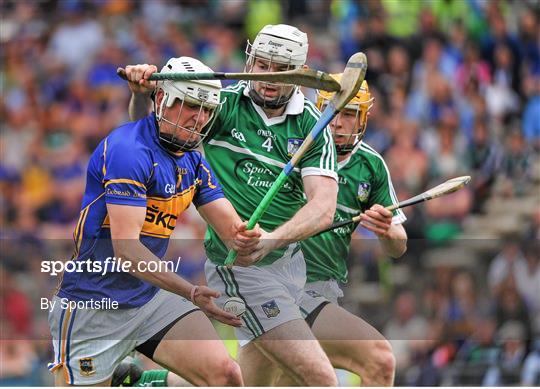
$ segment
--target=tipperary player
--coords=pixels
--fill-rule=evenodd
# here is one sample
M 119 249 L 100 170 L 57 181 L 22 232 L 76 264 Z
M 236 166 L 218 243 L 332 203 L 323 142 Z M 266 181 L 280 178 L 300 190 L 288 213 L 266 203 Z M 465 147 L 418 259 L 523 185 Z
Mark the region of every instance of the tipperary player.
M 224 195 L 210 168 L 199 152 L 193 151 L 204 138 L 220 102 L 221 83 L 217 81 L 166 82 L 159 83 L 154 96 L 154 112 L 143 119 L 120 126 L 102 141 L 92 155 L 88 165 L 87 180 L 79 221 L 74 233 L 76 243 L 75 260 L 111 263 L 111 256 L 128 266 L 121 271 L 116 266 L 107 272 L 66 272 L 54 298 L 49 320 L 56 360 L 48 366 L 55 374 L 55 385 L 109 385 L 114 369 L 128 353 L 135 349 L 196 385 L 206 386 L 243 385 L 239 367 L 230 357 L 206 315 L 235 326 L 241 326 L 241 319 L 218 308 L 213 301 L 220 294 L 204 286 L 193 285 L 169 269 L 152 272 L 144 270 L 156 267 L 165 252 L 179 215 L 192 203 L 222 239 L 232 247 L 246 253 L 259 242 L 260 230 L 246 231 L 245 225 Z M 209 68 L 197 60 L 187 57 L 171 58 L 161 72 L 211 72 Z M 59 302 L 67 300 L 75 302 L 104 299 L 114 301 L 118 309 L 79 309 Z

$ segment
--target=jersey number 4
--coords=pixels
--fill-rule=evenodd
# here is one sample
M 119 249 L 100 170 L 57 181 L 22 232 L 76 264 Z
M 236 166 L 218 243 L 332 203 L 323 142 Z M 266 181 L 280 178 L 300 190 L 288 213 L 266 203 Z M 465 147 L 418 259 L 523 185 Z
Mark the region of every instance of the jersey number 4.
M 266 152 L 271 152 L 272 148 L 273 150 L 272 140 L 269 136 L 262 144 L 262 148 L 263 147 L 268 151 Z

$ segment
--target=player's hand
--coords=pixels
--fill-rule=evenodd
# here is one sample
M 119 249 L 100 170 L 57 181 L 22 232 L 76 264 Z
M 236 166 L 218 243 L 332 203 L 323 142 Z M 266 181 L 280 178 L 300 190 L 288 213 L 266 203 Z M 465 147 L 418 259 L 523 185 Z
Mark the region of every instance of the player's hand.
M 208 316 L 226 324 L 237 327 L 242 326 L 242 320 L 235 315 L 218 308 L 213 299 L 219 297 L 220 293 L 205 286 L 198 286 L 193 296 L 192 302 L 197 306 Z
M 235 225 L 235 236 L 232 242 L 232 249 L 236 250 L 238 254 L 245 255 L 250 254 L 257 246 L 264 231 L 260 227 L 257 223 L 254 228 L 250 230 L 247 229 L 248 222 L 246 221 L 244 222 L 240 222 Z
M 360 215 L 361 218 L 360 225 L 373 232 L 380 237 L 385 237 L 392 224 L 392 219 L 393 215 L 391 211 L 388 210 L 379 204 L 375 204 L 368 210 Z
M 128 65 L 125 69 L 129 87 L 133 93 L 150 94 L 155 88 L 157 84 L 156 81 L 148 81 L 149 77 L 158 70 L 155 65 L 141 64 L 135 65 Z
M 261 236 L 256 243 L 251 242 L 245 247 L 241 249 L 237 250 L 237 257 L 233 265 L 246 267 L 253 265 L 262 259 L 272 251 L 277 248 L 276 242 L 277 243 L 276 239 L 274 239 L 272 234 L 267 232 L 260 228 L 259 228 Z

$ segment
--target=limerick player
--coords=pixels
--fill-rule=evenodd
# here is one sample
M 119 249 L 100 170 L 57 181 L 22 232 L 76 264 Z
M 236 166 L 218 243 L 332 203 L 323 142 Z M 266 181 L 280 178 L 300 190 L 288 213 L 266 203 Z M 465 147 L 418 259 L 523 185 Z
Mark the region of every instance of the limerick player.
M 346 369 L 359 375 L 366 386 L 393 385 L 395 361 L 389 344 L 377 330 L 360 318 L 350 313 L 338 305 L 338 298 L 344 296 L 338 284 L 347 282 L 347 267 L 346 260 L 349 252 L 351 237 L 358 224 L 332 230 L 304 241 L 301 245 L 307 264 L 307 281 L 301 307 L 311 328 L 335 367 Z M 406 250 L 407 236 L 402 224 L 406 218 L 401 210 L 391 212 L 383 208 L 398 202 L 393 187 L 388 169 L 383 159 L 375 150 L 362 140 L 366 129 L 368 113 L 373 101 L 365 80 L 359 91 L 346 107 L 330 124 L 338 155 L 339 188 L 335 221 L 348 220 L 361 213 L 360 225 L 376 234 L 385 254 L 394 258 L 402 256 Z M 321 91 L 316 105 L 322 110 L 333 94 Z M 333 75 L 338 81 L 342 75 Z
M 340 307 L 337 299 L 343 295 L 338 283 L 347 281 L 347 259 L 352 234 L 359 224 L 339 228 L 310 238 L 301 243 L 307 266 L 307 281 L 301 301 L 301 309 L 312 330 L 335 367 L 358 373 L 364 386 L 391 386 L 394 380 L 395 360 L 389 343 L 378 331 L 363 320 Z M 361 217 L 360 224 L 377 235 L 386 255 L 397 258 L 406 252 L 407 235 L 402 225 L 406 218 L 400 209 L 393 213 L 383 208 L 397 202 L 387 167 L 381 156 L 362 140 L 366 129 L 368 113 L 373 101 L 369 92 L 368 84 L 364 81 L 358 93 L 330 124 L 338 155 L 339 188 L 335 221 L 348 220 L 360 213 Z M 262 353 L 251 352 L 251 365 L 263 371 L 270 362 Z M 333 93 L 319 92 L 317 104 L 321 110 L 332 97 Z M 285 376 L 279 379 L 279 386 L 291 385 L 290 378 Z M 338 81 L 342 75 L 333 75 Z
M 79 220 L 74 235 L 76 242 L 75 260 L 90 260 L 105 263 L 111 257 L 121 258 L 122 263 L 130 263 L 129 272 L 114 270 L 104 273 L 65 273 L 49 319 L 56 360 L 50 365 L 57 385 L 108 385 L 115 367 L 133 348 L 197 385 L 239 385 L 243 383 L 238 365 L 230 359 L 225 348 L 205 314 L 232 325 L 241 326 L 240 320 L 218 308 L 212 300 L 220 294 L 205 286 L 194 286 L 171 271 L 145 272 L 150 263 L 156 265 L 164 254 L 178 217 L 192 202 L 221 238 L 242 240 L 244 246 L 257 242 L 257 231 L 248 232 L 221 189 L 208 165 L 199 152 L 192 151 L 202 140 L 220 102 L 220 82 L 168 82 L 160 84 L 156 91 L 154 113 L 138 121 L 121 126 L 104 139 L 93 153 L 89 162 L 86 188 Z M 119 305 L 118 310 L 61 309 L 59 299 L 77 302 L 109 298 Z M 212 71 L 196 59 L 182 57 L 169 59 L 162 71 L 178 72 L 193 69 L 204 72 Z
M 298 305 L 306 278 L 305 262 L 298 242 L 316 233 L 330 224 L 335 211 L 337 184 L 335 148 L 328 128 L 304 156 L 284 187 L 277 195 L 260 221 L 261 227 L 270 232 L 260 242 L 249 260 L 239 259 L 231 270 L 221 266 L 227 254 L 227 248 L 213 228 L 209 228 L 205 243 L 208 259 L 205 270 L 209 286 L 223 293 L 218 301 L 223 302 L 227 295 L 240 297 L 247 304 L 247 311 L 243 316 L 244 326 L 236 330 L 242 347 L 239 353 L 239 362 L 247 385 L 265 385 L 275 365 L 267 365 L 264 372 L 251 363 L 250 354 L 261 350 L 298 383 L 302 385 L 331 386 L 338 382 L 329 361 L 304 320 Z M 226 195 L 242 218 L 249 218 L 285 165 L 314 126 L 320 115 L 315 106 L 307 100 L 297 86 L 243 81 L 221 91 L 223 106 L 204 144 L 205 155 L 220 181 Z M 251 46 L 248 41 L 246 71 L 252 72 L 283 71 L 304 66 L 307 59 L 308 43 L 306 34 L 289 25 L 267 25 L 259 33 Z M 145 79 L 158 69 L 154 66 L 139 65 L 126 68 L 133 94 L 130 104 L 130 116 L 135 119 L 145 113 L 152 85 Z

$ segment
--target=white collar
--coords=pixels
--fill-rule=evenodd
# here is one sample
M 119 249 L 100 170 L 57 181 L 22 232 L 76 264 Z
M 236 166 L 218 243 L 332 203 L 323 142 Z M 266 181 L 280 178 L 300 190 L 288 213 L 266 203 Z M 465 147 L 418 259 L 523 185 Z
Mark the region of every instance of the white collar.
M 261 107 L 254 103 L 252 99 L 249 96 L 249 82 L 244 89 L 243 95 L 249 98 L 252 104 L 256 111 L 267 126 L 283 123 L 287 119 L 287 115 L 298 115 L 303 113 L 304 107 L 304 96 L 299 87 L 295 92 L 294 92 L 286 106 L 284 113 L 280 116 L 268 118 L 266 114 Z

